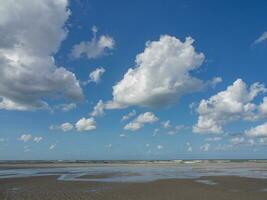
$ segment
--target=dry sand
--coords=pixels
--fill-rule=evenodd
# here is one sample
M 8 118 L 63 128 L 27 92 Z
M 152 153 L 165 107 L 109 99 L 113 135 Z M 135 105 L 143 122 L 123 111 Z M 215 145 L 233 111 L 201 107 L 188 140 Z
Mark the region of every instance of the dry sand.
M 196 180 L 204 180 L 202 183 L 195 180 L 183 179 L 160 180 L 156 181 L 143 183 L 113 183 L 91 182 L 57 181 L 57 176 L 44 176 L 40 177 L 17 178 L 9 179 L 0 179 L 0 199 L 3 200 L 267 200 L 267 192 L 261 191 L 267 188 L 267 180 L 236 177 L 204 177 Z M 205 182 L 209 183 L 209 181 L 217 184 L 213 185 L 204 184 Z

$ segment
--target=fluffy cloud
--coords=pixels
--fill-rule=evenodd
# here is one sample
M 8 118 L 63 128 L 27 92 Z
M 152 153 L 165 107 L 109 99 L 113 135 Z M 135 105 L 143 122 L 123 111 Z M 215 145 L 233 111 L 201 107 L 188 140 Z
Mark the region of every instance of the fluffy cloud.
M 48 108 L 49 106 L 45 99 L 53 97 L 57 98 L 60 97 L 67 98 L 71 100 L 81 100 L 83 96 L 79 83 L 74 74 L 62 67 L 56 67 L 53 56 L 57 51 L 62 41 L 67 36 L 67 31 L 64 25 L 71 12 L 67 9 L 68 4 L 68 0 L 49 0 L 33 1 L 29 0 L 19 1 L 9 1 L 1 2 L 0 13 L 0 92 L 0 109 L 17 110 L 28 110 Z
M 128 114 L 123 116 L 121 120 L 121 121 L 125 121 L 136 115 L 136 111 L 134 110 L 132 110 L 132 111 L 128 113 Z
M 65 132 L 68 131 L 72 130 L 73 129 L 73 125 L 67 122 L 65 123 L 64 123 L 60 125 L 60 129 Z
M 34 142 L 38 143 L 42 141 L 43 139 L 43 137 L 39 136 L 34 137 L 30 134 L 22 134 L 18 139 L 19 141 L 28 142 L 32 140 Z
M 162 150 L 164 147 L 161 145 L 157 145 L 157 149 L 160 150 Z
M 97 31 L 97 28 L 95 26 L 92 28 L 93 36 L 92 40 L 88 41 L 84 41 L 80 43 L 73 46 L 71 53 L 72 57 L 77 58 L 81 58 L 79 57 L 85 56 L 89 59 L 93 59 L 106 55 L 108 50 L 112 50 L 114 48 L 115 44 L 115 42 L 113 38 L 107 35 L 103 35 L 98 38 L 96 35 Z
M 168 35 L 162 35 L 158 41 L 147 42 L 145 50 L 141 53 L 137 55 L 135 61 L 136 65 L 134 68 L 130 68 L 124 76 L 123 79 L 113 86 L 113 100 L 106 106 L 111 109 L 118 108 L 122 108 L 133 105 L 144 106 L 165 106 L 175 102 L 184 94 L 196 91 L 203 87 L 203 82 L 200 80 L 190 75 L 191 71 L 198 68 L 203 62 L 204 58 L 204 54 L 196 52 L 193 43 L 193 39 L 189 37 L 183 42 L 176 38 Z
M 93 109 L 93 111 L 89 114 L 94 117 L 103 116 L 105 114 L 104 109 L 105 109 L 105 105 L 102 100 L 99 100 L 98 102 Z
M 95 119 L 91 117 L 92 118 L 85 119 L 87 118 L 81 118 L 75 125 L 75 126 L 77 130 L 78 131 L 82 132 L 83 131 L 88 131 L 95 130 L 96 128 L 96 124 Z
M 258 108 L 260 115 L 264 116 L 262 117 L 267 116 L 267 97 L 265 97 L 264 96 L 263 101 L 258 107 Z
M 249 88 L 241 79 L 237 79 L 232 85 L 228 86 L 226 90 L 221 92 L 213 96 L 206 100 L 202 99 L 199 105 L 197 111 L 199 115 L 197 124 L 193 128 L 193 132 L 200 133 L 219 133 L 223 132 L 223 125 L 229 122 L 241 119 L 244 120 L 254 120 L 260 117 L 258 113 L 256 114 L 257 109 L 257 105 L 252 102 L 259 93 L 267 92 L 267 89 L 262 84 L 256 83 L 252 84 Z
M 218 84 L 222 82 L 223 81 L 221 77 L 215 77 L 209 81 L 207 81 L 207 85 L 213 88 L 215 88 L 217 85 Z
M 262 124 L 257 126 L 245 131 L 245 134 L 250 137 L 267 137 L 267 122 L 266 122 Z
M 32 139 L 32 135 L 28 134 L 23 134 L 17 139 L 24 142 L 27 142 L 31 140 Z
M 105 70 L 103 67 L 99 67 L 101 68 L 97 68 L 89 74 L 89 82 L 92 82 L 99 83 L 101 79 L 101 76 L 104 74 Z
M 136 131 L 142 128 L 145 124 L 150 123 L 150 124 L 155 122 L 159 120 L 158 119 L 154 114 L 150 112 L 146 112 L 141 114 L 132 121 L 125 125 L 124 129 L 126 130 L 135 131 Z
M 258 38 L 254 41 L 254 44 L 258 44 L 265 41 L 266 39 L 267 41 L 267 31 L 265 32 Z
M 51 130 L 60 130 L 64 132 L 71 131 L 73 129 L 73 125 L 71 123 L 67 122 L 64 122 L 66 123 L 62 123 L 61 125 L 52 125 L 48 128 Z

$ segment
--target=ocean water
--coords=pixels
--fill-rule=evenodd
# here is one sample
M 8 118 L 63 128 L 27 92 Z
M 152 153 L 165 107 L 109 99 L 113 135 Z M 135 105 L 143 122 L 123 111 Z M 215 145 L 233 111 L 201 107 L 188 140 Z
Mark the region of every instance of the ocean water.
M 114 182 L 144 182 L 162 179 L 195 179 L 205 176 L 238 176 L 243 177 L 267 179 L 267 164 L 261 165 L 255 165 L 240 163 L 231 164 L 229 163 L 209 163 L 205 164 L 187 163 L 189 164 L 156 165 L 152 164 L 142 165 L 135 164 L 131 165 L 111 166 L 113 165 L 105 166 L 105 165 L 85 167 L 80 167 L 48 168 L 10 169 L 4 170 L 0 170 L 0 178 L 11 178 L 26 177 L 37 176 L 58 175 L 58 180 L 63 181 L 91 181 Z M 95 176 L 96 174 L 97 178 L 89 178 Z

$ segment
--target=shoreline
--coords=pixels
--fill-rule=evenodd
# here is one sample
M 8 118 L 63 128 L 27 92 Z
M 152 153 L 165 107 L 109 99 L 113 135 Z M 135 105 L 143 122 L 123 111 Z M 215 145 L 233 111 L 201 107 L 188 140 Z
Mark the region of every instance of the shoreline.
M 134 166 L 140 166 L 144 167 L 157 166 L 163 167 L 162 166 L 203 166 L 210 165 L 210 166 L 219 164 L 221 165 L 225 165 L 233 167 L 247 166 L 248 167 L 262 167 L 267 169 L 267 160 L 247 161 L 249 160 L 239 161 L 241 160 L 235 161 L 236 160 L 231 161 L 225 160 L 207 160 L 177 161 L 130 161 L 108 162 L 107 163 L 101 162 L 96 163 L 92 162 L 30 162 L 26 161 L 22 162 L 0 162 L 0 170 L 17 169 L 40 168 L 56 168 L 89 167 L 120 167 L 127 166 L 125 167 Z

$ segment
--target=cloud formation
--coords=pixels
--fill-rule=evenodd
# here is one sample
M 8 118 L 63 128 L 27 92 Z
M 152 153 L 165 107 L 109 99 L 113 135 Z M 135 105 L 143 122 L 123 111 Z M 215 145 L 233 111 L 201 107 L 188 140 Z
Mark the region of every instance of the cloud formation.
M 258 94 L 266 92 L 267 90 L 264 85 L 257 83 L 257 82 L 248 87 L 246 83 L 242 79 L 237 79 L 232 85 L 228 86 L 226 90 L 220 92 L 206 100 L 204 99 L 200 102 L 197 109 L 198 117 L 198 121 L 193 128 L 193 132 L 198 133 L 223 133 L 223 125 L 229 122 L 239 120 L 256 120 L 262 116 L 257 111 L 257 105 L 252 102 L 257 96 Z
M 61 104 L 56 106 L 56 109 L 59 109 L 65 112 L 67 112 L 76 108 L 78 106 L 74 103 L 69 103 L 65 104 Z
M 34 142 L 38 143 L 42 141 L 44 139 L 41 137 L 34 137 L 33 140 Z
M 254 43 L 254 44 L 258 44 L 263 42 L 267 40 L 267 31 L 263 33 L 262 34 L 262 35 L 255 40 Z
M 75 124 L 75 126 L 77 130 L 78 131 L 82 132 L 87 131 L 91 131 L 96 129 L 96 123 L 95 119 L 91 117 L 92 118 L 82 118 L 76 122 L 78 123 Z
M 34 142 L 38 143 L 43 140 L 43 137 L 39 136 L 34 137 L 30 134 L 23 134 L 18 138 L 16 138 L 20 141 L 22 141 L 26 143 L 27 142 L 31 141 L 32 140 Z
M 72 130 L 73 129 L 73 125 L 67 122 L 65 123 L 64 123 L 60 125 L 60 129 L 65 132 L 68 131 Z
M 121 121 L 125 121 L 131 118 L 136 115 L 136 111 L 134 110 L 132 110 L 132 111 L 122 117 Z
M 24 142 L 27 142 L 31 140 L 32 139 L 32 135 L 30 134 L 23 134 L 17 139 Z
M 249 129 L 245 131 L 245 134 L 250 137 L 267 137 L 267 122 L 264 123 L 255 127 Z
M 64 122 L 66 123 L 62 123 L 61 125 L 52 125 L 48 128 L 51 130 L 60 130 L 64 132 L 70 131 L 74 128 L 72 124 L 68 122 Z
M 82 84 L 86 85 L 90 83 L 93 82 L 95 82 L 97 85 L 101 80 L 101 78 L 105 71 L 106 70 L 102 67 L 98 67 L 100 68 L 97 68 L 89 74 L 89 79 Z
M 101 78 L 101 77 L 105 71 L 106 70 L 102 67 L 98 67 L 100 68 L 97 68 L 92 72 L 89 74 L 90 81 L 92 82 L 99 83 Z
M 182 95 L 200 90 L 203 86 L 203 82 L 190 74 L 191 71 L 197 69 L 203 62 L 205 57 L 203 53 L 197 53 L 193 45 L 192 46 L 194 40 L 188 36 L 184 42 L 180 41 L 178 38 L 167 35 L 162 35 L 158 41 L 148 41 L 143 52 L 137 55 L 135 61 L 136 65 L 134 68 L 130 68 L 124 76 L 123 79 L 113 86 L 113 100 L 107 104 L 107 108 L 122 108 L 134 105 L 143 106 L 152 106 L 156 107 L 165 106 L 177 102 Z
M 0 104 L 0 109 L 15 110 L 31 110 L 49 108 L 49 104 L 45 101 L 49 98 L 61 98 L 73 100 L 80 100 L 84 97 L 78 81 L 73 73 L 67 70 L 63 67 L 56 66 L 53 56 L 58 50 L 61 43 L 66 37 L 67 31 L 64 25 L 71 12 L 67 8 L 68 4 L 68 0 L 49 0 L 37 1 L 25 0 L 23 1 L 5 1 L 1 3 L 0 12 Z
M 88 41 L 83 41 L 78 44 L 74 45 L 71 52 L 71 56 L 74 58 L 79 58 L 83 56 L 87 57 L 89 59 L 94 59 L 98 58 L 107 54 L 108 50 L 112 50 L 114 48 L 115 44 L 115 42 L 113 38 L 107 35 L 102 35 L 99 37 L 98 38 L 96 34 L 98 30 L 95 26 L 92 28 L 93 36 L 92 40 Z
M 102 100 L 99 100 L 97 104 L 94 106 L 93 110 L 90 114 L 91 116 L 96 117 L 102 116 L 105 115 L 104 108 L 105 110 L 105 105 Z
M 161 123 L 161 124 L 163 128 L 167 129 L 172 127 L 171 124 L 170 120 L 168 120 Z
M 140 129 L 146 124 L 151 124 L 157 121 L 158 121 L 158 119 L 153 113 L 149 112 L 146 112 L 141 114 L 132 121 L 125 125 L 124 128 L 125 130 L 136 131 Z

